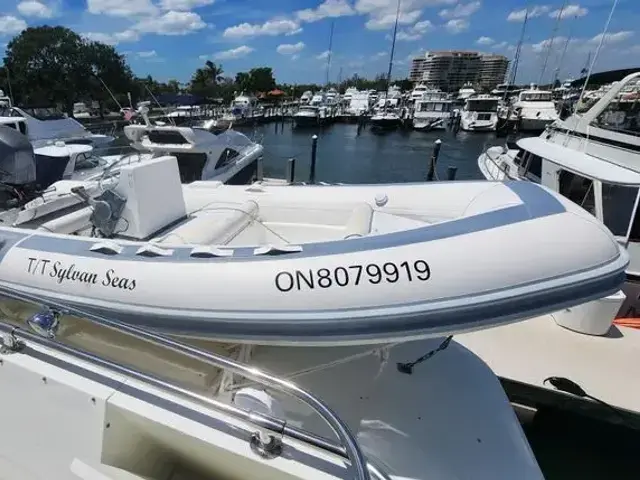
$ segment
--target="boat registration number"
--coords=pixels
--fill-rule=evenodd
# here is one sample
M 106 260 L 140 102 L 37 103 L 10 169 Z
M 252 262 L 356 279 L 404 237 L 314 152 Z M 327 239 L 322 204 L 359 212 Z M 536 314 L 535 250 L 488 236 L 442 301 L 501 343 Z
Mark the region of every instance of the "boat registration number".
M 340 266 L 331 269 L 327 268 L 287 271 L 282 271 L 276 274 L 274 281 L 277 289 L 282 292 L 309 290 L 317 288 L 345 287 L 349 286 L 366 285 L 392 284 L 401 281 L 412 282 L 416 281 L 423 282 L 429 280 L 431 276 L 431 270 L 429 264 L 423 260 L 416 260 L 412 262 L 405 261 L 398 264 L 393 262 L 386 262 L 382 264 L 371 263 L 363 265 Z

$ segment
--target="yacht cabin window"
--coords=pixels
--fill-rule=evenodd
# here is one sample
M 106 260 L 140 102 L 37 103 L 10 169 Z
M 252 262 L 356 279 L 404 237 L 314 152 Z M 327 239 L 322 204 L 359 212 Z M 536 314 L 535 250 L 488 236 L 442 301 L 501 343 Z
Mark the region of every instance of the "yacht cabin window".
M 519 175 L 538 183 L 541 181 L 542 167 L 542 158 L 529 152 L 521 150 L 513 161 L 520 166 Z
M 615 236 L 622 237 L 626 237 L 633 218 L 635 202 L 638 195 L 638 188 L 626 186 L 603 183 L 602 188 L 603 218 L 603 222 L 611 231 Z M 640 239 L 636 237 L 634 241 L 639 241 Z
M 522 101 L 531 102 L 539 101 L 544 102 L 548 102 L 552 101 L 552 92 L 532 92 L 530 93 L 522 93 L 521 99 Z
M 581 176 L 565 170 L 559 170 L 558 175 L 559 189 L 559 193 L 570 200 L 583 208 L 596 217 L 595 201 L 594 182 L 590 179 Z
M 498 100 L 468 100 L 467 104 L 467 108 L 469 111 L 484 112 L 490 112 L 497 111 L 498 105 Z
M 236 157 L 240 156 L 236 150 L 229 148 L 225 148 L 221 153 L 221 154 L 216 165 L 216 169 L 223 168 L 236 162 Z
M 23 121 L 18 121 L 16 122 L 2 123 L 0 125 L 12 128 L 15 130 L 19 130 L 23 135 L 26 135 L 27 131 L 26 123 Z
M 446 103 L 438 102 L 420 102 L 417 110 L 420 112 L 429 112 L 433 111 L 438 112 L 446 112 L 450 111 L 450 104 Z

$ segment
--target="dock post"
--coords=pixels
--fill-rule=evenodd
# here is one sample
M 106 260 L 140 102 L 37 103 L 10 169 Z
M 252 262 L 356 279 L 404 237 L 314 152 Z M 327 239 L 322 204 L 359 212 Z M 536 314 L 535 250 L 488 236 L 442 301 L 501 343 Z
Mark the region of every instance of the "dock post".
M 315 183 L 316 170 L 317 150 L 318 137 L 315 133 L 312 137 L 311 163 L 310 169 L 309 180 L 310 185 Z
M 438 138 L 434 143 L 434 145 L 431 158 L 430 157 L 429 169 L 427 175 L 427 181 L 433 181 L 438 158 L 440 151 L 442 141 Z
M 295 158 L 291 158 L 289 159 L 288 160 L 287 167 L 286 178 L 289 184 L 290 184 L 294 183 L 295 177 L 295 164 L 296 160 Z
M 457 167 L 455 166 L 451 166 L 451 165 L 447 167 L 447 180 L 450 181 L 454 181 L 456 177 L 457 171 Z
M 257 161 L 256 170 L 256 174 L 257 180 L 258 182 L 262 182 L 264 178 L 263 158 L 264 157 L 260 156 Z

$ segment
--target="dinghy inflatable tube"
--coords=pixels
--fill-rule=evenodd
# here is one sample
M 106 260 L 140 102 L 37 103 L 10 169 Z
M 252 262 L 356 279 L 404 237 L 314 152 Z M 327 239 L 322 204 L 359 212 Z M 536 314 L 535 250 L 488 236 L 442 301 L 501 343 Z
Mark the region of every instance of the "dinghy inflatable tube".
M 123 321 L 182 336 L 262 344 L 333 345 L 401 341 L 474 330 L 547 313 L 612 294 L 621 287 L 629 257 L 606 228 L 583 209 L 543 187 L 529 182 L 484 183 L 486 187 L 471 201 L 461 217 L 408 230 L 376 235 L 363 235 L 372 218 L 363 208 L 349 225 L 354 234 L 343 240 L 304 244 L 290 248 L 208 247 L 178 244 L 170 247 L 158 244 L 58 235 L 40 231 L 0 227 L 0 285 L 98 314 L 115 316 Z M 460 190 L 462 182 L 448 184 Z M 325 188 L 358 188 L 349 186 L 331 186 Z

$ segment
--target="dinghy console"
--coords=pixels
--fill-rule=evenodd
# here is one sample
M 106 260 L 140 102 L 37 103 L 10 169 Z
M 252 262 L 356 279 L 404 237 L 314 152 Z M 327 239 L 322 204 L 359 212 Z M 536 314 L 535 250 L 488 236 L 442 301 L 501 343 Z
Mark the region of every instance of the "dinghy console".
M 94 228 L 104 237 L 111 237 L 116 234 L 121 237 L 137 240 L 145 240 L 170 225 L 186 217 L 186 210 L 177 160 L 174 156 L 164 156 L 145 162 L 123 166 L 120 170 L 118 184 L 92 199 L 82 186 L 72 188 L 71 192 L 78 196 L 92 208 L 90 220 Z M 158 192 L 162 192 L 162 202 L 158 202 Z

